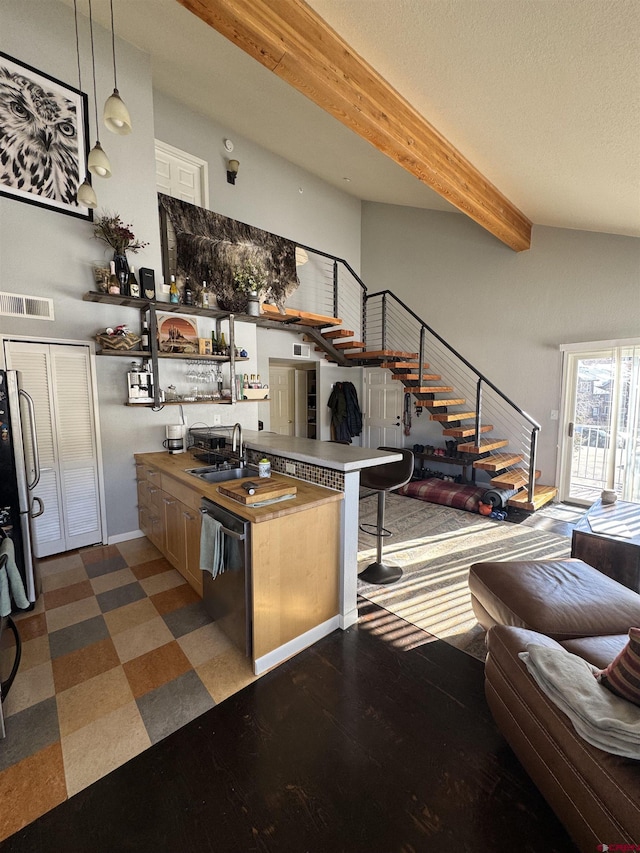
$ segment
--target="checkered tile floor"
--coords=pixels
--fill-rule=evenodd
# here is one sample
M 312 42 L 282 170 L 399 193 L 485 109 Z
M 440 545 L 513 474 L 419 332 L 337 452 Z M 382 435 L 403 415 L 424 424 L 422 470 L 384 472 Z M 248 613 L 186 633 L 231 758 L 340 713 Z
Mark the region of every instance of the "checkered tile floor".
M 43 593 L 33 610 L 16 618 L 23 644 L 21 668 L 4 705 L 7 736 L 0 744 L 0 841 L 254 680 L 250 663 L 210 621 L 198 596 L 147 539 L 138 539 L 119 544 L 85 549 L 41 562 Z

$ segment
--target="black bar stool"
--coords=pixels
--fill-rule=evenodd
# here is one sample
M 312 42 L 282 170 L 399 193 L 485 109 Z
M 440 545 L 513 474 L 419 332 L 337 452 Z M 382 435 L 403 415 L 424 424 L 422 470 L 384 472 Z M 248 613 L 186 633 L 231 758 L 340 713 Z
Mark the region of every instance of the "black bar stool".
M 368 566 L 358 577 L 369 583 L 378 584 L 388 584 L 398 581 L 402 576 L 402 570 L 399 566 L 389 565 L 382 562 L 383 538 L 392 535 L 384 526 L 385 504 L 385 496 L 387 491 L 398 488 L 409 482 L 413 473 L 414 463 L 414 457 L 413 452 L 407 449 L 388 447 L 382 446 L 379 450 L 402 454 L 402 459 L 396 462 L 361 469 L 360 480 L 360 486 L 377 491 L 377 520 L 375 525 L 366 523 L 359 526 L 365 533 L 377 536 L 377 554 L 376 561 Z

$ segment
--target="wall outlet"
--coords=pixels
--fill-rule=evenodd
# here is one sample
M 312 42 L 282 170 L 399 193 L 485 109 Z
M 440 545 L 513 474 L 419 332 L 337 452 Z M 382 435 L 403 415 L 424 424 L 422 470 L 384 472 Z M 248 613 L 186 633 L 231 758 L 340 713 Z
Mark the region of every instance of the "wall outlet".
M 285 465 L 285 471 L 286 473 L 291 475 L 295 475 L 296 471 L 296 467 L 294 462 L 286 462 Z
M 213 425 L 220 425 L 221 423 L 221 416 L 217 414 L 213 416 Z

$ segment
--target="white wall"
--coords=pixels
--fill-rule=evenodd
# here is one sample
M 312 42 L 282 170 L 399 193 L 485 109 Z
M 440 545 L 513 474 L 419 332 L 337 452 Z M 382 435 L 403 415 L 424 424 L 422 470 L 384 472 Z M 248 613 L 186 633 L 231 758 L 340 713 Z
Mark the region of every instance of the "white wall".
M 117 45 L 119 89 L 132 115 L 134 133 L 120 138 L 101 128 L 101 142 L 112 163 L 113 175 L 109 180 L 93 179 L 100 211 L 116 212 L 133 225 L 135 234 L 151 244 L 135 257 L 135 265 L 155 268 L 157 282 L 161 281 L 161 259 L 155 181 L 154 141 L 156 137 L 209 161 L 212 210 L 347 258 L 357 269 L 359 265 L 360 231 L 360 203 L 252 144 L 246 143 L 229 128 L 222 128 L 158 95 L 154 105 L 149 56 L 120 39 Z M 0 290 L 54 298 L 55 322 L 0 319 L 0 332 L 39 338 L 87 340 L 108 326 L 124 322 L 137 327 L 137 311 L 81 301 L 83 293 L 93 288 L 90 261 L 102 256 L 102 246 L 93 239 L 91 223 L 4 197 L 0 199 Z M 113 537 L 137 528 L 133 452 L 161 449 L 165 424 L 178 423 L 178 408 L 168 406 L 160 413 L 124 406 L 128 360 L 97 358 L 97 368 L 106 493 L 108 532 Z M 0 50 L 70 85 L 77 86 L 73 8 L 53 0 L 2 0 L 0 7 Z M 189 422 L 212 423 L 216 413 L 226 422 L 240 421 L 244 426 L 256 426 L 258 405 L 240 404 L 234 407 L 198 405 L 183 408 Z M 113 87 L 110 34 L 94 23 L 99 113 Z M 221 153 L 223 137 L 232 136 L 242 168 L 235 188 L 226 183 L 226 171 Z M 80 31 L 84 91 L 91 92 L 88 20 L 81 16 Z M 254 327 L 249 327 L 239 341 L 257 358 Z M 97 132 L 91 118 L 90 141 L 94 144 Z M 203 334 L 209 334 L 208 322 L 200 319 Z
M 364 202 L 362 225 L 362 277 L 370 290 L 389 288 L 446 340 L 542 426 L 538 466 L 542 471 L 541 482 L 554 483 L 558 423 L 550 419 L 551 411 L 560 409 L 561 365 L 559 346 L 563 343 L 637 337 L 640 312 L 640 239 L 536 226 L 533 230 L 532 249 L 516 254 L 462 215 Z M 407 443 L 426 443 L 428 415 L 423 413 Z

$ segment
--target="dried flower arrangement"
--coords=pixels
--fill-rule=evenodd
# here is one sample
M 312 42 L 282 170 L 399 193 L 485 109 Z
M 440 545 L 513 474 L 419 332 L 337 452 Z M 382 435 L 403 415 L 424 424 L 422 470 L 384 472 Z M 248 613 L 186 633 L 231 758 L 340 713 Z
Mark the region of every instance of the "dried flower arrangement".
M 137 240 L 132 230 L 132 225 L 124 223 L 118 214 L 105 213 L 94 220 L 94 237 L 107 243 L 117 255 L 123 255 L 127 252 L 135 253 L 149 245 L 147 242 Z
M 238 269 L 234 272 L 233 279 L 235 291 L 248 294 L 253 293 L 260 294 L 267 284 L 267 275 L 265 269 L 251 261 L 247 261 Z

